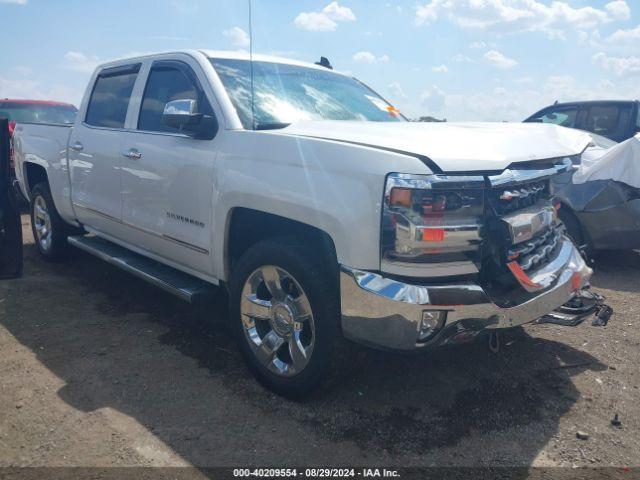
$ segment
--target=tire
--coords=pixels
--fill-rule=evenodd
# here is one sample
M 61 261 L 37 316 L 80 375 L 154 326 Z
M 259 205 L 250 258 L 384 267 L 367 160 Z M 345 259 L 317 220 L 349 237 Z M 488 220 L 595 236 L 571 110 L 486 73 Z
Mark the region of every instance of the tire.
M 334 342 L 339 330 L 340 309 L 337 264 L 334 268 L 324 257 L 298 240 L 290 238 L 263 241 L 251 247 L 238 261 L 232 273 L 229 286 L 231 329 L 241 352 L 250 370 L 259 382 L 278 394 L 291 399 L 299 399 L 308 395 L 320 385 L 331 364 Z
M 57 262 L 67 259 L 69 247 L 67 239 L 70 230 L 62 219 L 57 211 L 50 192 L 48 184 L 43 182 L 35 185 L 31 191 L 30 212 L 32 231 L 36 246 L 42 258 L 48 261 Z
M 566 229 L 568 235 L 576 245 L 587 253 L 591 253 L 593 250 L 588 240 L 584 234 L 580 223 L 574 214 L 570 211 L 566 205 L 563 205 L 560 209 L 559 216 Z

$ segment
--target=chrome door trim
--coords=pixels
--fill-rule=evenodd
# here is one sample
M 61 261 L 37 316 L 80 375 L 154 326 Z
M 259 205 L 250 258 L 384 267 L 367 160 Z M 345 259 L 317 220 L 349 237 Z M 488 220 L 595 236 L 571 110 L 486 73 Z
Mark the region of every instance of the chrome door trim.
M 84 210 L 89 212 L 100 216 L 112 221 L 114 221 L 118 223 L 121 223 L 120 219 L 117 218 L 105 213 L 86 206 L 76 202 L 73 202 L 73 206 Z
M 160 236 L 166 240 L 173 242 L 196 251 L 203 254 L 209 254 L 209 251 L 207 250 L 192 244 L 188 243 L 165 234 L 163 234 Z
M 135 229 L 141 232 L 173 243 L 190 249 L 202 254 L 206 255 L 210 254 L 209 250 L 200 247 L 189 243 L 164 234 L 160 234 L 140 227 L 129 222 L 126 222 L 99 211 L 93 209 L 77 203 L 78 202 L 73 202 L 74 207 L 80 208 L 92 213 L 103 217 L 107 219 L 128 227 Z

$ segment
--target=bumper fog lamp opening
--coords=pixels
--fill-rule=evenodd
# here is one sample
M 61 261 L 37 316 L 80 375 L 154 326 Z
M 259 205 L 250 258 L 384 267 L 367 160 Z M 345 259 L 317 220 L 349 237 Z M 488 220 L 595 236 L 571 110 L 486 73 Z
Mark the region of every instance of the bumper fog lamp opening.
M 440 311 L 426 310 L 422 312 L 422 316 L 418 333 L 418 342 L 424 342 L 433 337 L 444 326 L 446 315 L 446 311 Z

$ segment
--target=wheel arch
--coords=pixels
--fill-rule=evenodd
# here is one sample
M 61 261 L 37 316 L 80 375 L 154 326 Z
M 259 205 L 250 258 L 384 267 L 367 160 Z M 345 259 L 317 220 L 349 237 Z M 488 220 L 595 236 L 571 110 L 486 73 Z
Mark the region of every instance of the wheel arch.
M 338 264 L 338 257 L 335 243 L 332 237 L 325 231 L 309 224 L 264 211 L 242 207 L 237 207 L 230 210 L 227 217 L 224 242 L 224 267 L 225 279 L 229 279 L 234 266 L 243 253 L 247 251 L 250 247 L 263 240 L 281 237 L 298 237 L 306 239 L 319 249 L 319 253 L 326 256 L 330 262 Z
M 31 162 L 25 162 L 23 166 L 23 172 L 25 192 L 29 200 L 31 199 L 33 187 L 39 183 L 47 183 L 50 188 L 48 173 L 45 167 L 39 163 Z
M 567 217 L 572 219 L 575 223 L 575 225 L 579 230 L 583 242 L 590 244 L 592 243 L 592 239 L 576 211 L 568 202 L 561 201 L 561 206 L 558 212 L 558 215 L 561 221 L 566 224 L 565 220 Z

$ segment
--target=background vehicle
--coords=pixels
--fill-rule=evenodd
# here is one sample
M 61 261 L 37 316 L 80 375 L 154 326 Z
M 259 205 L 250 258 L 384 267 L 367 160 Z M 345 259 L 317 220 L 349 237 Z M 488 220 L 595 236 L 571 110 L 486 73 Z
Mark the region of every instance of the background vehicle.
M 583 102 L 557 103 L 543 109 L 529 117 L 524 122 L 552 123 L 566 127 L 588 131 L 615 141 L 620 142 L 630 138 L 640 131 L 640 101 L 586 101 Z
M 9 145 L 10 141 L 8 123 L 7 119 L 0 119 L 0 279 L 19 276 L 22 271 L 22 228 L 15 198 L 12 190 L 9 163 Z
M 593 144 L 582 154 L 582 162 L 577 172 L 560 175 L 554 178 L 553 187 L 562 204 L 559 214 L 574 241 L 590 252 L 607 249 L 618 250 L 632 250 L 640 247 L 640 134 L 620 144 L 593 134 Z
M 12 99 L 0 99 L 0 118 L 6 118 L 9 122 L 9 136 L 12 137 L 16 122 L 26 123 L 47 124 L 73 124 L 77 112 L 77 108 L 70 104 L 55 101 Z M 25 200 L 16 187 L 17 201 L 22 204 Z M 11 177 L 15 178 L 13 170 L 13 160 L 10 158 L 11 170 Z
M 39 100 L 9 99 L 0 99 L 0 118 L 7 118 L 13 128 L 16 122 L 24 123 L 55 124 L 73 124 L 77 112 L 77 108 L 70 104 L 60 102 Z
M 46 260 L 63 259 L 69 244 L 96 255 L 189 301 L 198 301 L 210 285 L 225 285 L 230 294 L 230 327 L 249 366 L 259 380 L 282 395 L 298 396 L 310 392 L 327 370 L 337 335 L 381 348 L 412 350 L 468 341 L 482 333 L 535 321 L 574 297 L 588 282 L 591 271 L 557 222 L 549 179 L 567 170 L 592 139 L 587 134 L 553 125 L 409 123 L 392 106 L 361 82 L 321 66 L 283 59 L 227 52 L 185 51 L 117 61 L 99 67 L 92 77 L 73 126 L 17 124 L 14 137 L 18 180 L 29 201 L 37 248 Z

